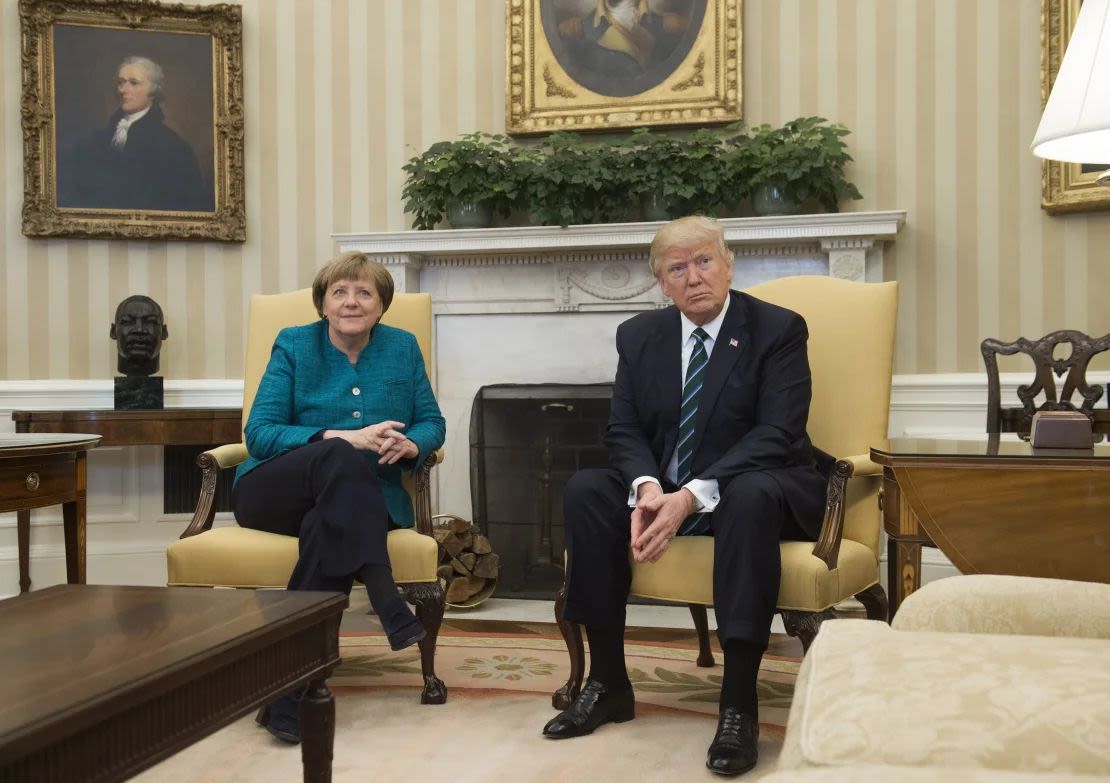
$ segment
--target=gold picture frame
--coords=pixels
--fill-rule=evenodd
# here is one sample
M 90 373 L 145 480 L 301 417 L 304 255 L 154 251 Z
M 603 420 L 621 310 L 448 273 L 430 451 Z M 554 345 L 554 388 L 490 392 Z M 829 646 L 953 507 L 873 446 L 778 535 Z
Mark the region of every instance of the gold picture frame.
M 618 130 L 643 126 L 677 126 L 732 122 L 741 118 L 742 26 L 742 0 L 670 0 L 649 6 L 646 0 L 506 0 L 506 127 L 511 135 L 531 135 L 563 130 Z
M 1084 164 L 1042 160 L 1042 208 L 1050 214 L 1057 214 L 1101 210 L 1110 208 L 1110 188 L 1097 185 L 1098 173 L 1110 166 L 1110 162 L 1102 164 Z M 1042 0 L 1041 36 L 1042 42 L 1041 71 L 1041 87 L 1042 107 L 1046 103 L 1077 18 L 1082 0 Z
M 164 4 L 150 0 L 19 0 L 22 40 L 22 118 L 24 145 L 23 234 L 32 237 L 57 237 L 245 241 L 242 15 L 241 6 Z

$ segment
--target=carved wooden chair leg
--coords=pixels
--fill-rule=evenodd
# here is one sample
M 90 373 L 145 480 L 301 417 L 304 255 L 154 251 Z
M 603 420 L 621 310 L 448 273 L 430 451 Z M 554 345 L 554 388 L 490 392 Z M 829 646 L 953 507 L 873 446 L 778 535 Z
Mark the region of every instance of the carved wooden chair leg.
M 555 604 L 555 618 L 566 645 L 570 659 L 570 672 L 567 682 L 552 695 L 552 704 L 555 709 L 565 710 L 579 695 L 584 674 L 584 646 L 581 628 L 578 624 L 569 622 L 564 618 L 565 602 L 565 586 L 558 591 Z
M 696 664 L 700 667 L 713 667 L 715 663 L 710 644 L 707 615 L 707 609 L 704 605 L 696 604 L 688 604 L 688 605 L 698 637 L 699 647 L 699 653 Z
M 887 595 L 881 586 L 877 583 L 854 596 L 864 605 L 868 619 L 889 622 L 888 615 L 888 602 Z
M 427 636 L 419 642 L 424 687 L 421 696 L 421 704 L 444 704 L 447 697 L 447 689 L 443 681 L 436 676 L 434 669 L 436 644 L 445 608 L 445 594 L 438 581 L 427 583 L 403 584 L 402 588 L 405 600 L 415 605 L 417 616 L 425 630 Z
M 780 610 L 787 634 L 800 640 L 803 647 L 803 654 L 807 652 L 815 637 L 822 622 L 834 618 L 836 613 L 831 609 L 827 609 L 821 612 L 809 612 L 793 610 Z

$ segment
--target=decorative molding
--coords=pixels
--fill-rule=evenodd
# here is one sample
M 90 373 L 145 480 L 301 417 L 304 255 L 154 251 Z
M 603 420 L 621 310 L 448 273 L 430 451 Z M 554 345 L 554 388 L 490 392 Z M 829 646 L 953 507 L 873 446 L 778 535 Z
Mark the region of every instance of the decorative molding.
M 359 250 L 381 257 L 417 256 L 425 258 L 477 254 L 495 259 L 500 254 L 521 255 L 547 251 L 564 251 L 574 248 L 602 249 L 639 247 L 646 249 L 662 222 L 642 222 L 581 225 L 567 227 L 531 226 L 495 228 L 332 234 L 341 251 Z M 729 244 L 781 244 L 789 240 L 827 241 L 834 239 L 894 240 L 907 215 L 903 209 L 877 212 L 855 212 L 751 218 L 729 218 L 719 220 Z
M 649 275 L 628 289 L 602 282 L 616 266 L 631 264 L 645 270 L 651 241 L 662 222 L 552 226 L 333 234 L 341 251 L 362 251 L 383 262 L 393 275 L 397 291 L 432 293 L 435 314 L 488 314 L 573 312 L 587 309 L 635 311 L 666 305 Z M 827 274 L 844 279 L 873 282 L 884 278 L 883 255 L 886 243 L 893 240 L 905 219 L 904 211 L 890 211 L 721 219 L 726 241 L 736 255 L 736 285 L 740 287 L 791 274 Z M 642 275 L 637 272 L 630 277 L 638 282 Z
M 960 433 L 982 433 L 985 423 L 987 390 L 985 373 L 921 375 L 895 375 L 892 386 L 890 435 L 923 436 Z M 110 523 L 126 523 L 132 532 L 118 533 L 109 540 L 89 540 L 89 560 L 104 557 L 124 558 L 126 562 L 135 561 L 136 572 L 151 572 L 150 558 L 164 554 L 164 533 L 170 529 L 175 537 L 178 525 L 184 526 L 188 515 L 166 515 L 158 513 L 150 520 L 131 519 L 139 510 L 111 507 L 90 508 L 90 526 L 111 528 Z M 10 409 L 68 407 L 86 407 L 95 402 L 111 407 L 112 384 L 110 380 L 50 380 L 42 381 L 0 381 L 0 431 L 11 431 Z M 240 404 L 243 383 L 234 379 L 198 379 L 167 382 L 167 401 L 173 399 L 175 404 L 201 407 Z M 0 572 L 15 572 L 14 514 L 0 517 L 0 538 L 8 545 L 0 546 Z M 922 566 L 938 577 L 957 573 L 939 551 L 927 548 L 922 553 Z M 1029 381 L 1029 373 L 1002 373 L 1001 378 L 1003 399 L 1016 399 L 1016 386 Z M 63 559 L 65 550 L 60 543 L 32 543 L 32 559 Z M 116 581 L 140 583 L 142 577 L 132 574 L 130 566 L 113 565 Z M 1089 372 L 1088 377 L 1092 383 L 1110 383 L 1110 371 Z M 34 529 L 44 526 L 55 527 L 61 519 L 35 517 Z M 111 469 L 138 472 L 138 465 L 131 463 Z M 231 524 L 231 514 L 219 514 L 216 522 Z
M 932 422 L 937 431 L 946 431 L 944 419 L 951 421 L 951 415 L 971 413 L 983 417 L 973 429 L 978 432 L 982 431 L 986 413 L 986 375 L 981 373 L 896 374 L 892 381 L 891 414 L 912 416 L 916 423 Z M 77 380 L 55 379 L 51 380 L 0 380 L 0 431 L 13 431 L 10 411 L 28 409 L 112 407 L 113 383 L 110 379 Z M 184 379 L 166 381 L 166 395 L 167 407 L 239 407 L 242 399 L 242 381 L 238 379 Z M 1002 399 L 1016 399 L 1017 386 L 1029 382 L 1031 375 L 1027 373 L 1000 373 Z M 1110 371 L 1092 371 L 1086 375 L 1091 383 L 1110 384 Z M 901 434 L 891 429 L 892 435 Z
M 73 380 L 68 379 L 44 380 L 0 380 L 0 432 L 15 431 L 10 414 L 11 410 L 114 408 L 114 383 L 112 379 Z M 165 407 L 241 407 L 243 392 L 241 379 L 204 379 L 170 380 L 166 379 L 164 389 Z

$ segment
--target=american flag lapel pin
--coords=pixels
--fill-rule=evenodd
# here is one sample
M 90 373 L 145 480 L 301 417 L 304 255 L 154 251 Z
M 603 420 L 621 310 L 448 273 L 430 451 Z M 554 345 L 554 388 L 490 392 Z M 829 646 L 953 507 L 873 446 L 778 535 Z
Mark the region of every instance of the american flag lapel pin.
M 738 340 L 735 338 L 730 338 L 729 343 L 730 347 L 738 347 Z

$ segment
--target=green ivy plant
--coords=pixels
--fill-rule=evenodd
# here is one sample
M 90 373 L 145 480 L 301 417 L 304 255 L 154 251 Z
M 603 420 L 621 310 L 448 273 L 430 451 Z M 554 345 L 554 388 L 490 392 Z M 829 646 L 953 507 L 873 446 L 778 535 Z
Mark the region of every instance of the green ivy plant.
M 410 159 L 402 168 L 408 174 L 402 190 L 406 211 L 414 215 L 413 226 L 419 229 L 432 229 L 441 221 L 450 202 L 468 202 L 488 205 L 494 213 L 507 217 L 517 195 L 518 179 L 513 174 L 508 136 L 474 132 L 460 136 L 459 140 L 437 142 L 420 155 Z
M 841 125 L 829 123 L 825 118 L 815 116 L 795 119 L 778 128 L 767 125 L 756 126 L 735 143 L 748 147 L 753 167 L 750 184 L 753 189 L 761 185 L 774 185 L 782 188 L 787 198 L 800 204 L 813 200 L 829 212 L 837 212 L 841 200 L 862 198 L 857 188 L 845 178 L 844 167 L 851 159 L 843 139 L 851 132 Z
M 628 141 L 628 157 L 632 160 L 633 177 L 629 188 L 641 198 L 653 198 L 664 211 L 672 216 L 700 213 L 708 214 L 717 212 L 724 204 L 739 201 L 746 193 L 744 184 L 726 164 L 731 151 L 721 131 L 701 129 L 682 135 L 637 128 Z
M 530 222 L 557 225 L 634 220 L 640 199 L 656 196 L 670 214 L 735 214 L 736 204 L 761 185 L 778 185 L 791 200 L 837 211 L 841 200 L 862 198 L 854 185 L 846 180 L 843 167 L 850 160 L 844 140 L 849 131 L 820 117 L 802 117 L 779 128 L 763 125 L 747 130 L 740 124 L 682 133 L 638 129 L 625 138 L 590 140 L 572 132 L 554 132 L 538 143 L 513 146 L 503 134 L 467 133 L 455 141 L 438 142 L 405 164 L 406 179 L 402 193 L 416 229 L 433 229 L 443 218 L 451 201 L 486 202 L 497 215 L 508 217 L 512 208 L 528 212 Z

